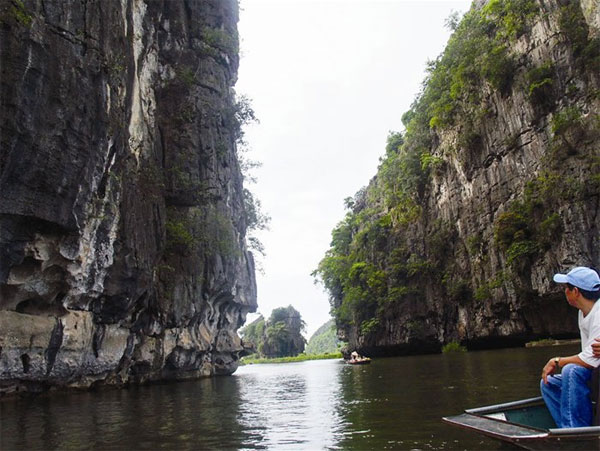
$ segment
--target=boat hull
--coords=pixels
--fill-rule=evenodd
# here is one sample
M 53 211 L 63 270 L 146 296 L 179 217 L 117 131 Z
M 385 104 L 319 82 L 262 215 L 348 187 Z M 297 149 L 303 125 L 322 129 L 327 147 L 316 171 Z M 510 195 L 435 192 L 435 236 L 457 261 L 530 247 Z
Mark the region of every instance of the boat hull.
M 533 450 L 558 450 L 563 449 L 574 450 L 600 449 L 600 426 L 581 428 L 557 428 L 548 411 L 541 397 L 514 402 L 468 410 L 462 414 L 441 419 L 446 423 L 479 433 L 495 439 L 511 443 L 522 448 Z

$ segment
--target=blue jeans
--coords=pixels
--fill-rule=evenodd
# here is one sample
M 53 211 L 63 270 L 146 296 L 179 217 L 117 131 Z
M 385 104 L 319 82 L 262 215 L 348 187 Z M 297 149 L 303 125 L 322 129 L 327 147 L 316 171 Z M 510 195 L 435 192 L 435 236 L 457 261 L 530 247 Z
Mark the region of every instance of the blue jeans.
M 573 364 L 568 364 L 562 370 L 562 374 L 558 375 L 549 376 L 547 385 L 541 380 L 541 390 L 542 396 L 548 408 L 558 427 L 562 428 L 571 427 L 581 427 L 590 426 L 592 422 L 592 405 L 589 396 L 590 390 L 587 384 L 592 374 L 592 370 Z

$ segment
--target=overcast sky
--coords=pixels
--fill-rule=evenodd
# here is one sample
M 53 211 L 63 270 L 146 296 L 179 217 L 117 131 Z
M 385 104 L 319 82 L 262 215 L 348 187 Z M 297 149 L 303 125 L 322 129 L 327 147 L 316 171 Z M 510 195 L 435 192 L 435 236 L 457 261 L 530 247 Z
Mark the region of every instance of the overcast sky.
M 237 94 L 249 97 L 260 123 L 246 128 L 246 139 L 250 149 L 246 157 L 262 162 L 262 167 L 252 171 L 258 182 L 247 186 L 260 200 L 264 210 L 271 218 L 270 230 L 258 235 L 266 248 L 266 258 L 258 257 L 265 274 L 257 274 L 259 312 L 267 318 L 273 308 L 292 305 L 299 311 L 307 325 L 306 338 L 330 318 L 328 296 L 321 285 L 314 285 L 311 274 L 329 247 L 332 228 L 345 217 L 344 199 L 353 195 L 375 175 L 389 131 L 402 131 L 401 115 L 407 111 L 418 93 L 424 78 L 427 61 L 435 59 L 443 50 L 450 34 L 444 23 L 453 11 L 467 12 L 471 0 L 240 0 L 240 20 L 241 56 Z M 257 315 L 248 315 L 248 323 Z

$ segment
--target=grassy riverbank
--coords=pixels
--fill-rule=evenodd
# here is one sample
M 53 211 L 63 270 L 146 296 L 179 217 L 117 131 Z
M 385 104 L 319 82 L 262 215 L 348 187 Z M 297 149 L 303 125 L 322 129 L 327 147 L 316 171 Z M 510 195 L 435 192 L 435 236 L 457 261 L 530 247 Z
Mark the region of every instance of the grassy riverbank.
M 252 364 L 271 363 L 285 363 L 298 362 L 310 360 L 335 359 L 339 359 L 343 357 L 341 353 L 337 352 L 338 353 L 328 353 L 316 355 L 311 355 L 301 354 L 297 356 L 292 357 L 270 358 L 259 358 L 254 355 L 243 357 L 240 361 L 240 365 Z

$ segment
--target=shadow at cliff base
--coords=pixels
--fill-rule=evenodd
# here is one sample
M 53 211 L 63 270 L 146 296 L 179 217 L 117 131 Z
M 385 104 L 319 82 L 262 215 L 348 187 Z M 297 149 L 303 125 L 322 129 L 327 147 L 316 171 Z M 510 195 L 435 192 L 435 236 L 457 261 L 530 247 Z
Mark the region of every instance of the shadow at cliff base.
M 441 343 L 433 341 L 418 341 L 408 344 L 404 344 L 385 346 L 366 346 L 360 348 L 360 353 L 365 356 L 378 358 L 385 357 L 393 357 L 412 356 L 432 354 L 439 354 L 442 350 Z M 508 336 L 490 336 L 461 341 L 460 344 L 465 347 L 470 351 L 494 350 L 507 348 L 517 348 L 524 347 L 526 343 L 548 337 L 548 335 L 543 335 L 527 333 Z M 579 338 L 578 333 L 558 333 L 552 335 L 552 339 L 559 340 L 566 340 Z
M 503 337 L 499 336 L 491 337 L 486 337 L 478 339 L 466 341 L 464 344 L 468 350 L 478 351 L 511 348 L 517 348 L 525 346 L 526 343 L 544 338 L 547 338 L 547 336 L 534 335 L 530 334 L 523 334 L 509 337 Z M 566 340 L 579 338 L 579 334 L 569 333 L 553 334 L 552 338 L 556 340 Z

